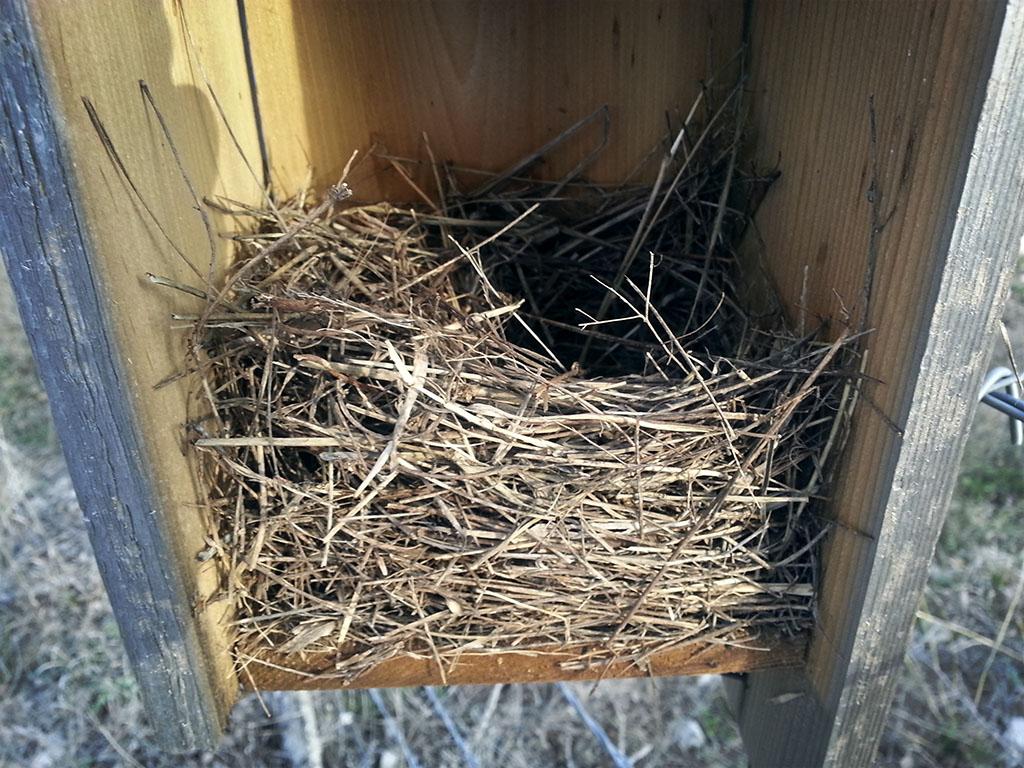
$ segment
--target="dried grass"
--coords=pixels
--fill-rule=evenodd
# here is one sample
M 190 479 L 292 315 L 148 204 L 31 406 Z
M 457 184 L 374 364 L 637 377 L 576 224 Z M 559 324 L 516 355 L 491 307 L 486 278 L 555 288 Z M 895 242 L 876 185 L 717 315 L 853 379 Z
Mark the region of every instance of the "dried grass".
M 426 206 L 349 205 L 339 185 L 315 208 L 303 196 L 265 210 L 231 207 L 254 222 L 240 244 L 235 269 L 193 328 L 202 352 L 194 427 L 217 529 L 204 556 L 217 558 L 225 578 L 222 596 L 237 605 L 238 664 L 263 663 L 269 651 L 289 656 L 300 669 L 309 655 L 330 654 L 338 677 L 349 680 L 382 660 L 405 652 L 433 656 L 443 673 L 460 654 L 575 646 L 582 664 L 623 657 L 641 665 L 653 652 L 697 641 L 755 645 L 764 630 L 800 633 L 813 621 L 815 544 L 823 530 L 806 508 L 818 492 L 851 379 L 839 373 L 848 335 L 830 344 L 786 331 L 777 317 L 753 317 L 737 300 L 735 245 L 769 180 L 738 171 L 738 89 L 716 111 L 699 102 L 662 150 L 655 186 L 598 187 L 580 179 L 597 150 L 568 177 L 548 184 L 526 178 L 530 165 L 607 117 L 597 112 L 504 174 L 480 175 L 433 165 L 438 200 L 415 188 Z M 417 170 L 409 160 L 384 158 L 411 180 Z

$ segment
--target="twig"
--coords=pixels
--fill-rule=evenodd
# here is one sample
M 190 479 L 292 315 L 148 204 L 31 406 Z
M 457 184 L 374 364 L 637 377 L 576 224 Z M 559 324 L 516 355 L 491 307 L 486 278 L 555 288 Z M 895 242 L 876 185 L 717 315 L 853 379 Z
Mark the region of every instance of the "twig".
M 368 694 L 381 715 L 386 729 L 389 734 L 397 743 L 409 768 L 420 768 L 420 764 L 414 754 L 398 722 L 388 710 L 379 691 L 375 689 L 369 689 Z
M 463 759 L 464 764 L 470 768 L 479 768 L 480 763 L 475 756 L 448 712 L 432 687 L 427 686 L 422 689 L 431 706 L 444 725 L 449 734 L 456 745 Z
M 1001 649 L 1011 622 L 1015 617 L 1024 592 L 1024 559 L 1022 564 L 1019 576 L 1014 591 L 999 629 L 988 656 L 983 666 L 973 698 L 974 705 L 978 706 L 982 697 L 989 672 L 997 654 Z
M 557 687 L 563 697 L 567 701 L 594 736 L 611 759 L 616 768 L 633 768 L 633 763 L 611 740 L 600 724 L 592 717 L 569 686 L 564 683 L 558 683 Z

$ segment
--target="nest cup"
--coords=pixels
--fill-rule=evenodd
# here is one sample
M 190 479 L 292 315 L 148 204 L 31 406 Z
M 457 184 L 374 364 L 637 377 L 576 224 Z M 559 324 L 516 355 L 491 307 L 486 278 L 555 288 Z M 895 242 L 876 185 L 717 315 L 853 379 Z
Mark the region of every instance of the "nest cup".
M 774 636 L 804 632 L 813 621 L 816 544 L 824 530 L 813 513 L 851 396 L 848 334 L 826 343 L 817 332 L 789 330 L 778 312 L 754 312 L 740 299 L 738 245 L 772 177 L 744 169 L 739 155 L 742 127 L 738 87 L 713 106 L 709 91 L 637 171 L 656 182 L 603 187 L 585 181 L 587 166 L 609 140 L 607 113 L 601 109 L 504 173 L 486 174 L 431 163 L 432 193 L 410 181 L 418 169 L 407 159 L 379 156 L 407 178 L 422 205 L 355 205 L 336 187 L 314 206 L 309 195 L 237 213 L 252 220 L 226 284 L 195 323 L 197 387 L 194 440 L 217 523 L 209 544 L 224 579 L 221 596 L 236 605 L 238 665 L 271 665 L 351 682 L 379 662 L 408 653 L 433 659 L 442 678 L 462 654 L 570 649 L 579 666 L 625 660 L 642 668 L 654 653 L 699 641 L 766 648 Z M 589 126 L 604 130 L 599 144 L 565 179 L 538 181 L 533 166 Z

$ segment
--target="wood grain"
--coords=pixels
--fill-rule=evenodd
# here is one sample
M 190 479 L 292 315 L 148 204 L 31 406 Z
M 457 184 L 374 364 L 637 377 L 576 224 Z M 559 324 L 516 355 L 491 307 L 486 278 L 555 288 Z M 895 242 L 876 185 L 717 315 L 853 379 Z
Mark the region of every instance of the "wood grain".
M 134 182 L 161 227 L 204 275 L 210 257 L 205 232 L 153 112 L 143 103 L 138 80 L 145 79 L 170 127 L 190 178 L 200 196 L 230 193 L 234 198 L 255 199 L 256 188 L 217 114 L 203 79 L 209 76 L 241 145 L 258 162 L 248 80 L 234 4 L 121 2 L 108 0 L 79 4 L 4 0 L 4 34 L 4 254 L 54 414 L 99 565 L 150 716 L 166 744 L 178 749 L 212 745 L 237 692 L 220 605 L 194 615 L 193 608 L 216 588 L 216 579 L 196 563 L 206 527 L 182 444 L 186 394 L 183 386 L 153 387 L 183 364 L 183 338 L 168 331 L 170 312 L 194 309 L 195 301 L 146 283 L 148 271 L 194 285 L 203 284 L 166 240 L 115 169 L 84 109 L 83 98 L 90 99 Z M 218 243 L 218 266 L 226 247 Z
M 423 161 L 422 130 L 441 159 L 495 169 L 504 167 L 580 117 L 607 103 L 611 115 L 612 147 L 590 176 L 611 181 L 629 174 L 664 128 L 664 111 L 688 107 L 696 84 L 729 58 L 739 39 L 741 2 L 411 2 L 360 3 L 244 1 L 266 156 L 262 159 L 236 3 L 98 1 L 86 5 L 3 0 L 0 214 L 7 238 L 3 251 L 53 407 L 107 587 L 150 711 L 168 741 L 186 747 L 210 742 L 235 694 L 224 615 L 215 608 L 192 613 L 217 584 L 195 559 L 206 526 L 181 442 L 185 390 L 152 387 L 181 364 L 181 343 L 166 332 L 168 314 L 195 305 L 144 283 L 147 270 L 193 284 L 197 280 L 114 169 L 81 104 L 84 96 L 94 104 L 138 189 L 176 246 L 206 272 L 206 237 L 154 115 L 141 102 L 137 80 L 149 82 L 199 194 L 256 200 L 257 184 L 220 120 L 203 80 L 209 76 L 250 166 L 267 166 L 279 192 L 334 182 L 352 151 L 372 146 Z M 764 670 L 749 675 L 736 706 L 753 765 L 868 765 L 873 754 L 908 630 L 948 500 L 988 342 L 1020 236 L 1024 163 L 1014 132 L 1024 121 L 1024 8 L 1013 2 L 768 0 L 754 4 L 751 95 L 757 159 L 785 173 L 758 216 L 767 271 L 795 317 L 805 278 L 808 317 L 863 314 L 862 288 L 869 261 L 877 264 L 868 322 L 874 328 L 868 370 L 882 382 L 867 386 L 831 509 L 836 526 L 825 553 L 820 616 L 804 669 Z M 451 678 L 464 683 L 564 678 L 558 656 L 467 659 Z M 799 659 L 800 648 L 783 645 L 757 658 L 711 648 L 659 659 L 656 674 L 749 669 Z M 410 191 L 379 161 L 366 161 L 353 178 L 359 197 L 407 199 Z M 437 682 L 430 660 L 405 658 L 373 670 L 359 685 Z M 592 128 L 538 172 L 557 178 L 601 137 Z M 308 685 L 252 667 L 257 687 Z M 869 98 L 875 107 L 875 144 L 870 141 Z
M 436 158 L 475 168 L 500 171 L 604 104 L 612 111 L 609 148 L 589 175 L 596 180 L 620 180 L 634 170 L 665 132 L 666 111 L 688 110 L 702 80 L 715 72 L 738 48 L 741 3 L 698 0 L 634 3 L 611 0 L 522 1 L 509 3 L 490 0 L 380 0 L 370 3 L 340 3 L 324 0 L 284 3 L 273 0 L 245 0 L 258 97 L 273 183 L 280 192 L 294 191 L 311 176 L 315 188 L 336 182 L 351 152 L 376 146 L 394 154 L 425 161 L 422 134 L 427 133 Z M 352 177 L 357 196 L 364 199 L 412 199 L 412 192 L 382 162 L 367 161 Z M 595 124 L 538 171 L 545 177 L 559 178 L 599 142 L 602 133 Z M 415 177 L 425 190 L 437 188 L 423 171 Z
M 1022 157 L 1012 133 L 1022 124 L 1021 7 L 1012 2 L 1004 18 L 1005 4 L 950 2 L 895 3 L 767 2 L 754 6 L 754 118 L 762 161 L 781 160 L 784 176 L 758 215 L 768 268 L 795 315 L 806 268 L 810 315 L 838 317 L 846 306 L 857 323 L 865 306 L 861 291 L 872 253 L 877 265 L 868 323 L 872 329 L 868 372 L 882 381 L 867 387 L 844 458 L 830 513 L 838 523 L 824 551 L 819 619 L 804 672 L 769 672 L 750 675 L 739 715 L 753 765 L 867 766 L 873 759 L 912 619 L 941 526 L 974 405 L 974 397 L 1021 234 Z M 869 101 L 873 97 L 877 128 L 875 153 L 871 151 Z
M 261 690 L 397 687 L 419 685 L 462 684 L 530 683 L 566 680 L 591 680 L 630 677 L 737 673 L 760 669 L 799 666 L 803 662 L 808 640 L 803 636 L 768 636 L 756 642 L 756 648 L 736 648 L 714 643 L 695 643 L 653 654 L 646 666 L 637 666 L 622 662 L 605 665 L 579 666 L 580 655 L 587 649 L 553 650 L 545 652 L 465 653 L 443 679 L 434 660 L 428 656 L 404 655 L 383 662 L 349 683 L 331 675 L 335 666 L 330 658 L 291 659 L 270 655 L 260 657 L 266 664 L 254 660 L 239 677 L 247 688 Z M 291 673 L 279 668 L 286 665 L 302 671 Z

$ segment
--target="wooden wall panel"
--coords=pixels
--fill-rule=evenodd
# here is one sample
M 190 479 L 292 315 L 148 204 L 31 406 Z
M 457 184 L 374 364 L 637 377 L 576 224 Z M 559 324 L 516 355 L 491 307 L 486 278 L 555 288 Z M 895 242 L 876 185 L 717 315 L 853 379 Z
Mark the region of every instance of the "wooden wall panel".
M 191 182 L 200 197 L 228 194 L 236 199 L 256 200 L 260 191 L 220 118 L 207 87 L 207 77 L 244 151 L 258 168 L 260 164 L 241 30 L 234 2 L 160 2 L 101 0 L 82 4 L 42 0 L 23 12 L 32 27 L 14 36 L 41 62 L 48 103 L 28 105 L 46 111 L 54 129 L 55 157 L 66 159 L 65 177 L 74 218 L 40 234 L 39 252 L 27 252 L 8 268 L 14 281 L 39 360 L 54 360 L 65 345 L 64 372 L 43 372 L 101 569 L 148 707 L 170 745 L 181 748 L 210 742 L 235 697 L 237 685 L 228 656 L 222 606 L 192 612 L 217 587 L 213 574 L 196 562 L 207 529 L 184 448 L 185 388 L 179 384 L 156 390 L 155 384 L 184 367 L 184 334 L 170 331 L 171 311 L 196 311 L 196 299 L 147 283 L 147 271 L 201 288 L 211 256 L 205 231 L 155 115 L 142 98 L 139 81 L 145 80 L 166 120 Z M 133 193 L 110 159 L 82 101 L 89 99 L 139 193 Z M 74 274 L 38 306 L 26 300 L 48 271 Z M 64 312 L 72 326 L 47 341 L 39 324 Z M 218 269 L 226 253 L 226 242 L 217 238 Z M 104 423 L 106 408 L 124 416 Z M 98 489 L 121 486 L 117 496 Z
M 153 714 L 169 718 L 165 735 L 183 746 L 213 737 L 211 723 L 173 721 L 173 709 L 187 699 L 221 717 L 235 694 L 222 617 L 215 608 L 188 615 L 187 601 L 209 595 L 216 582 L 195 560 L 205 526 L 181 442 L 185 393 L 182 387 L 152 388 L 181 364 L 182 340 L 166 333 L 169 312 L 194 309 L 196 303 L 146 284 L 146 271 L 197 284 L 179 249 L 206 272 L 206 236 L 156 119 L 140 97 L 138 79 L 148 81 L 198 193 L 256 200 L 259 186 L 220 120 L 203 81 L 209 77 L 251 167 L 267 166 L 279 193 L 334 182 L 352 151 L 377 148 L 425 160 L 420 134 L 425 130 L 439 159 L 499 170 L 604 103 L 611 107 L 612 147 L 590 175 L 606 181 L 624 178 L 663 132 L 665 111 L 688 107 L 697 85 L 732 54 L 739 39 L 741 0 L 663 2 L 450 0 L 341 3 L 324 0 L 243 0 L 244 28 L 235 2 L 100 0 L 87 4 L 2 0 L 5 114 L 1 177 L 25 201 L 34 195 L 25 163 L 42 147 L 68 198 L 67 210 L 33 235 L 32 221 L 8 206 L 1 212 L 40 252 L 5 250 L 28 324 L 35 323 L 36 357 L 69 366 L 43 372 L 52 398 L 79 397 L 74 407 L 55 404 L 96 549 Z M 831 512 L 837 527 L 827 546 L 819 626 L 804 670 L 749 675 L 739 714 L 754 763 L 861 765 L 870 761 L 888 694 L 943 515 L 991 328 L 1021 227 L 1024 162 L 1005 126 L 1024 120 L 1024 12 L 1020 1 L 761 0 L 753 3 L 752 94 L 757 156 L 765 167 L 780 161 L 784 176 L 758 215 L 768 271 L 794 314 L 805 288 L 810 315 L 862 317 L 864 275 L 877 263 L 868 323 L 874 328 L 868 372 L 880 381 L 867 384 Z M 409 191 L 378 161 L 368 161 L 352 179 L 360 198 L 409 198 Z M 156 222 L 114 168 L 81 102 L 89 98 Z M 555 178 L 575 163 L 600 136 L 593 127 L 541 172 Z M 126 585 L 158 584 L 171 613 L 148 612 Z M 168 570 L 142 558 L 133 535 L 173 551 Z M 266 156 L 262 157 L 246 62 L 247 34 Z M 115 562 L 109 531 L 127 532 L 129 563 Z M 25 109 L 43 133 L 22 134 L 19 98 L 37 98 Z M 94 397 L 95 424 L 121 431 L 89 436 L 88 397 Z M 131 503 L 102 489 L 136 484 Z M 75 460 L 76 436 L 96 461 Z M 132 614 L 171 626 L 129 625 Z M 103 385 L 77 381 L 76 365 Z M 161 632 L 182 647 L 158 648 Z M 63 300 L 68 317 L 55 319 L 52 310 Z
M 867 765 L 871 761 L 955 476 L 995 318 L 999 313 L 1021 226 L 1022 159 L 1009 133 L 1021 118 L 1020 3 L 976 2 L 916 0 L 906 3 L 766 0 L 754 4 L 753 89 L 756 150 L 763 163 L 781 162 L 783 176 L 757 216 L 769 270 L 795 316 L 806 276 L 806 310 L 813 316 L 837 318 L 846 309 L 858 326 L 866 306 L 862 291 L 872 261 L 877 264 L 868 320 L 872 332 L 867 372 L 879 382 L 866 384 L 829 513 L 837 523 L 825 549 L 819 618 L 805 674 L 752 674 L 741 708 L 741 720 L 754 765 L 804 764 Z M 874 147 L 871 140 L 871 102 L 876 124 Z
M 315 189 L 336 182 L 350 153 L 375 145 L 393 154 L 424 160 L 421 134 L 426 131 L 437 158 L 476 168 L 500 170 L 546 142 L 571 124 L 607 103 L 611 109 L 611 143 L 590 177 L 600 180 L 621 180 L 641 161 L 665 132 L 665 111 L 689 108 L 699 84 L 736 52 L 740 38 L 740 2 L 571 0 L 561 2 L 481 0 L 342 2 L 327 0 L 245 0 L 262 122 L 273 180 L 278 190 L 293 191 L 311 174 Z M 353 178 L 356 195 L 363 199 L 410 198 L 410 190 L 379 162 L 362 165 Z M 542 170 L 552 179 L 568 171 L 601 137 L 596 124 Z

